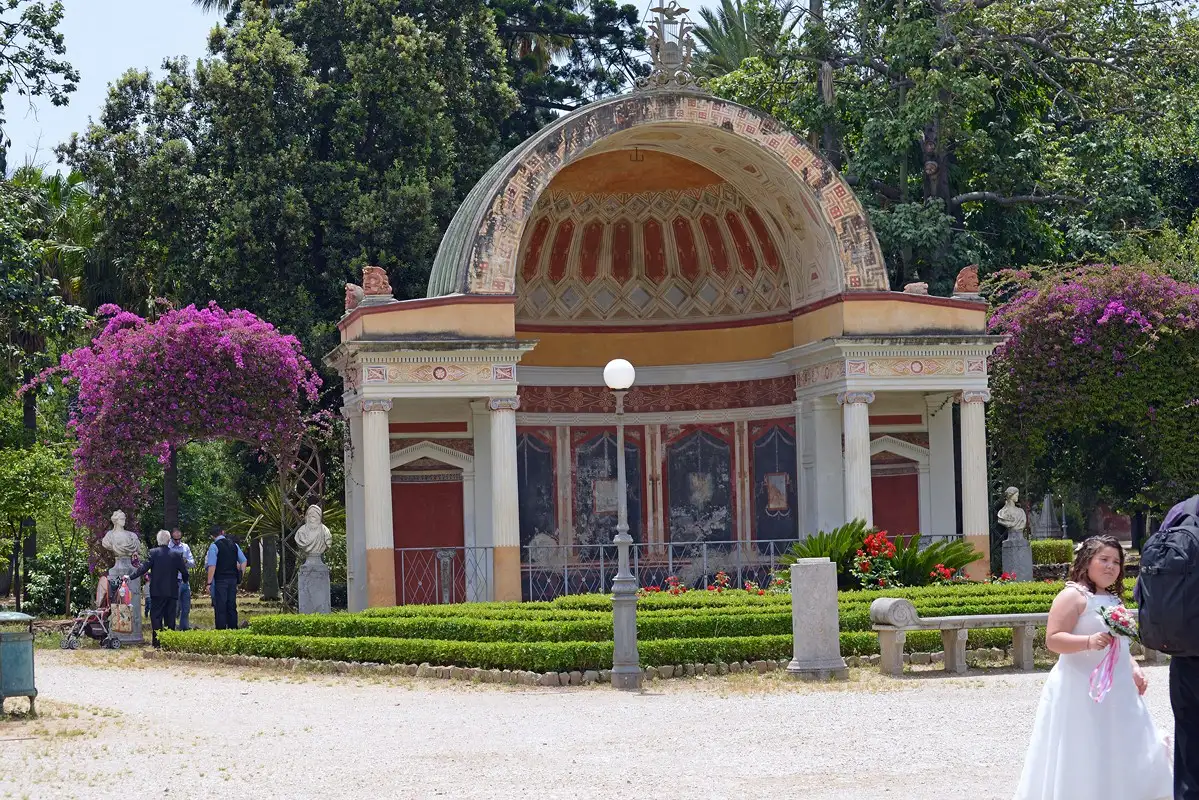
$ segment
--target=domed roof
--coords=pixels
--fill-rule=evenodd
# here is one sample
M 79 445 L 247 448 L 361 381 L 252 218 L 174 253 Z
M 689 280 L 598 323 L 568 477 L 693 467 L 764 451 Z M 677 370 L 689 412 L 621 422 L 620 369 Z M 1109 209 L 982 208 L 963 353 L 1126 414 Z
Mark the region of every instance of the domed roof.
M 659 151 L 612 150 L 583 158 L 562 169 L 539 198 L 521 240 L 517 287 L 517 320 L 525 322 L 578 322 L 744 318 L 788 310 L 791 296 L 777 245 L 760 212 L 732 184 L 697 163 Z
M 429 283 L 429 297 L 459 293 L 516 295 L 518 319 L 558 324 L 757 316 L 789 309 L 849 290 L 888 290 L 884 263 L 866 214 L 834 168 L 778 122 L 743 106 L 691 91 L 649 91 L 597 101 L 555 121 L 502 158 L 467 195 L 442 240 Z

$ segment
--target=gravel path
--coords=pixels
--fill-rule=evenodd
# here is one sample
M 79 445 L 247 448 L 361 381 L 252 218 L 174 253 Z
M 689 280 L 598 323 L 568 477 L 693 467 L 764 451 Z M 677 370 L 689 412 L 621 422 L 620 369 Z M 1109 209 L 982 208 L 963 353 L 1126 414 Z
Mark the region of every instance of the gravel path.
M 946 679 L 934 672 L 896 681 L 856 669 L 849 684 L 813 686 L 793 683 L 777 675 L 657 682 L 641 696 L 623 695 L 603 686 L 554 689 L 470 685 L 410 679 L 297 675 L 266 670 L 148 661 L 132 653 L 39 651 L 37 667 L 42 718 L 0 722 L 0 797 L 323 798 L 599 798 L 780 796 L 808 800 L 922 800 L 1007 800 L 1013 793 L 1044 673 L 997 672 Z M 1150 667 L 1148 703 L 1160 725 L 1170 725 L 1166 667 Z M 24 700 L 10 700 L 8 708 L 24 708 Z

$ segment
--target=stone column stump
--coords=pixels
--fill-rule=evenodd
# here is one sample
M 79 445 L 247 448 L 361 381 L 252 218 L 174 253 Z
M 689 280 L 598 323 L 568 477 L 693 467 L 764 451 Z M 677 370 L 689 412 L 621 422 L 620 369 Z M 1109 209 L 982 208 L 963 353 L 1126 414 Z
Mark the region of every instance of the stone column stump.
M 793 635 L 793 658 L 786 669 L 791 677 L 811 680 L 848 679 L 848 669 L 840 650 L 836 565 L 827 558 L 805 558 L 797 561 L 791 568 Z
M 331 613 L 331 591 L 329 566 L 325 565 L 319 556 L 311 556 L 300 567 L 298 577 L 298 609 L 300 614 Z

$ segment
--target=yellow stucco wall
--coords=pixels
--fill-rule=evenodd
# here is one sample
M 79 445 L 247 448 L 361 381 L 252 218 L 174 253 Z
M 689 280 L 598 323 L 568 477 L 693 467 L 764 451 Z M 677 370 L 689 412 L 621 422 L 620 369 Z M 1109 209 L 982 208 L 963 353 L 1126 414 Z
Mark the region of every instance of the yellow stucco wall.
M 656 366 L 732 362 L 767 358 L 791 346 L 792 336 L 789 322 L 783 321 L 758 326 L 717 329 L 666 331 L 639 331 L 606 333 L 550 332 L 543 330 L 516 333 L 519 339 L 538 339 L 539 343 L 534 350 L 523 357 L 521 364 L 531 366 L 602 366 L 615 358 L 633 358 L 639 366 Z
M 509 302 L 479 302 L 475 300 L 463 299 L 456 301 L 437 301 L 421 300 L 397 304 L 392 310 L 363 313 L 342 326 L 342 342 L 379 336 L 393 336 L 411 334 L 447 334 L 470 338 L 513 338 L 515 319 L 514 303 Z
M 467 299 L 449 299 L 398 304 L 392 309 L 359 314 L 342 325 L 342 340 L 410 335 L 446 334 L 469 338 L 512 338 L 540 342 L 521 362 L 530 366 L 601 366 L 616 357 L 635 357 L 640 365 L 655 366 L 734 362 L 768 358 L 784 350 L 840 335 L 896 335 L 938 333 L 968 334 L 985 332 L 986 308 L 926 302 L 900 295 L 885 297 L 876 296 L 841 299 L 795 314 L 794 319 L 720 328 L 692 328 L 677 330 L 591 329 L 584 331 L 540 327 L 517 331 L 512 302 L 483 302 Z

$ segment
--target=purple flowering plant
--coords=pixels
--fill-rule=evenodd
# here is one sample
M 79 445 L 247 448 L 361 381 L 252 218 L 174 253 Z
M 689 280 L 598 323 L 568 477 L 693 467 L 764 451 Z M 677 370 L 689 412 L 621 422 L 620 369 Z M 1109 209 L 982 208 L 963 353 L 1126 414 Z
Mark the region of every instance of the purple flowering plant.
M 1197 416 L 1199 392 L 1199 286 L 1180 281 L 1158 271 L 1134 266 L 1090 265 L 1057 272 L 1002 271 L 990 279 L 985 290 L 997 305 L 988 323 L 989 332 L 1006 336 L 992 360 L 992 400 L 989 431 L 1005 470 L 1035 476 L 1076 443 L 1109 440 L 1118 432 L 1128 446 L 1116 460 L 1136 459 L 1146 467 L 1137 477 L 1144 492 L 1167 495 L 1196 476 L 1199 465 L 1187 453 L 1195 449 L 1184 441 Z M 1100 470 L 1113 451 L 1074 454 L 1076 462 Z
M 57 375 L 78 393 L 68 423 L 79 443 L 74 452 L 76 488 L 73 516 L 97 538 L 106 531 L 112 510 L 120 508 L 128 514 L 144 502 L 143 475 L 147 454 L 166 464 L 170 450 L 194 440 L 226 439 L 245 442 L 276 458 L 288 458 L 308 425 L 301 404 L 316 402 L 321 383 L 296 338 L 279 332 L 274 326 L 245 310 L 227 311 L 212 303 L 202 309 L 192 306 L 166 312 L 153 323 L 111 304 L 99 307 L 96 314 L 104 326 L 89 345 L 63 355 L 59 366 L 46 371 L 33 383 L 41 383 Z

